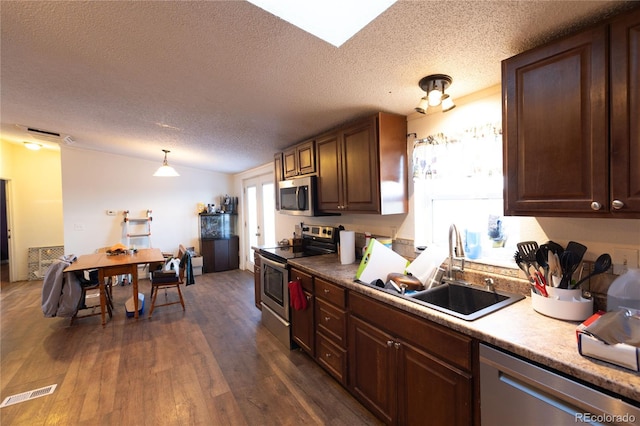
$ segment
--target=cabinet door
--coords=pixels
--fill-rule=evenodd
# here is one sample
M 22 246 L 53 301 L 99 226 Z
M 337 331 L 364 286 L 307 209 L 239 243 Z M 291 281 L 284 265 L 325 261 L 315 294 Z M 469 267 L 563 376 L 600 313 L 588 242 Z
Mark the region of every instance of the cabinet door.
M 214 240 L 214 272 L 229 270 L 229 240 L 225 239 Z
M 611 211 L 615 214 L 636 213 L 640 213 L 640 119 L 640 51 L 640 9 L 613 22 L 611 29 L 611 72 L 611 198 L 612 202 Z
M 288 150 L 283 153 L 283 167 L 284 177 L 288 178 L 297 176 L 298 172 L 298 168 L 296 151 L 295 147 Z
M 377 416 L 389 424 L 393 423 L 397 413 L 396 356 L 397 351 L 393 348 L 394 342 L 392 336 L 372 326 L 356 317 L 351 316 L 349 323 L 349 388 L 357 399 Z M 423 422 L 430 417 L 424 417 Z
M 231 236 L 228 241 L 228 269 L 239 269 L 239 236 Z
M 398 424 L 423 424 L 425 419 L 429 419 L 429 424 L 438 425 L 466 426 L 473 424 L 473 381 L 470 374 L 463 372 L 405 342 L 398 342 L 398 349 L 398 420 Z
M 595 28 L 510 58 L 502 63 L 503 101 L 505 192 L 505 214 L 512 215 L 581 215 L 586 216 L 593 215 L 592 201 L 608 206 L 608 190 L 607 77 L 607 33 L 605 25 Z
M 309 291 L 304 291 L 304 294 L 307 300 L 307 308 L 301 311 L 293 309 L 291 311 L 291 321 L 292 339 L 306 352 L 312 357 L 315 357 L 315 344 L 314 318 L 313 314 L 315 309 L 313 296 Z
M 203 259 L 203 273 L 208 273 L 215 272 L 215 261 L 214 240 L 209 239 L 201 240 L 201 251 Z
M 315 153 L 314 140 L 309 141 L 296 145 L 296 157 L 298 168 L 299 174 L 301 175 L 313 173 L 316 171 L 315 162 Z
M 375 116 L 362 121 L 344 130 L 342 134 L 342 147 L 341 151 L 344 199 L 343 204 L 343 210 L 358 212 L 380 212 L 380 195 L 378 163 L 377 121 Z
M 293 309 L 291 311 L 291 321 L 292 339 L 305 351 L 314 358 L 315 354 L 314 336 L 315 334 L 314 325 L 314 313 L 313 282 L 312 276 L 299 270 L 292 268 L 290 272 L 291 280 L 295 279 L 300 280 L 307 302 L 307 309 L 300 311 Z
M 283 153 L 275 153 L 274 156 L 274 169 L 275 191 L 275 209 L 280 211 L 280 199 L 278 187 L 278 183 L 284 179 L 283 166 Z
M 316 146 L 317 156 L 316 156 L 318 175 L 317 180 L 317 208 L 322 211 L 335 212 L 339 212 L 343 203 L 342 184 L 342 171 L 340 151 L 340 143 L 339 134 L 336 132 L 319 137 L 316 141 Z
M 261 304 L 261 263 L 260 256 L 256 250 L 254 253 L 254 287 L 255 305 L 260 311 L 262 307 Z

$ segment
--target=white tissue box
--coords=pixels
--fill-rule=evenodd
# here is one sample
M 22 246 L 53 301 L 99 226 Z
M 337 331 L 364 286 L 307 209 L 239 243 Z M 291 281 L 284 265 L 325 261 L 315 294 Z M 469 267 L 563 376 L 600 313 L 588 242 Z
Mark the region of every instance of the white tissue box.
M 578 350 L 580 355 L 594 358 L 627 368 L 636 372 L 640 371 L 640 348 L 622 343 L 611 345 L 607 344 L 584 332 L 583 331 L 606 312 L 600 311 L 590 317 L 578 326 L 576 331 L 577 335 Z

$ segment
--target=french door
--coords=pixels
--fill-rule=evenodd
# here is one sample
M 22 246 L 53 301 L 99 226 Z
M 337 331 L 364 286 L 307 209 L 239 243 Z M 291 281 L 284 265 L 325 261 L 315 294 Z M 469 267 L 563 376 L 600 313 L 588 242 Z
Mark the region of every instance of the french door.
M 245 269 L 249 270 L 253 270 L 254 264 L 254 252 L 252 247 L 259 246 L 272 246 L 276 245 L 275 228 L 275 187 L 272 173 L 244 180 L 243 185 L 243 190 L 245 198 L 245 230 L 244 234 L 245 238 L 244 245 Z

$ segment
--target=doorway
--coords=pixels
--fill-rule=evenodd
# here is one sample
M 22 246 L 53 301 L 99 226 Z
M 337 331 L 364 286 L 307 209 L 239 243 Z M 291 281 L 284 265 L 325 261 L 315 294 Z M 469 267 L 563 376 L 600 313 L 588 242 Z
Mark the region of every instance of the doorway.
M 0 272 L 1 278 L 0 283 L 10 282 L 10 236 L 8 199 L 8 189 L 9 181 L 0 178 Z
M 252 178 L 243 181 L 243 191 L 245 198 L 245 214 L 244 245 L 245 269 L 249 270 L 253 270 L 254 266 L 254 251 L 251 247 L 260 246 L 276 246 L 275 227 L 275 187 L 272 173 Z

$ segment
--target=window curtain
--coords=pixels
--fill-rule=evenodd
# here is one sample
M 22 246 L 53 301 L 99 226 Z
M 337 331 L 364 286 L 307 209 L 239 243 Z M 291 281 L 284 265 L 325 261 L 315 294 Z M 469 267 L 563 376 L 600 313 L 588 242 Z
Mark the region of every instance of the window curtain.
M 456 180 L 483 177 L 498 177 L 502 175 L 502 130 L 501 125 L 492 123 L 458 132 L 438 133 L 415 141 L 413 148 L 413 180 L 424 180 L 435 179 L 440 180 L 451 179 Z

